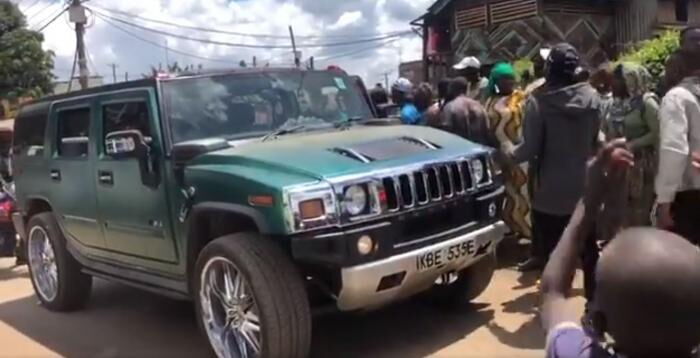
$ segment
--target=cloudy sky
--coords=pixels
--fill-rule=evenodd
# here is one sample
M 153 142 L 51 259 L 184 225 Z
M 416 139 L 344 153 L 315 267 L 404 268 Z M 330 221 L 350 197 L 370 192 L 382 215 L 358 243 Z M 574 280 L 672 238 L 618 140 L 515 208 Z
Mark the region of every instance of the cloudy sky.
M 241 59 L 251 64 L 253 56 L 257 57 L 258 63 L 289 66 L 293 63 L 292 50 L 287 48 L 271 49 L 237 47 L 202 43 L 151 32 L 128 23 L 182 36 L 232 44 L 259 46 L 289 46 L 288 25 L 292 25 L 304 59 L 314 55 L 317 68 L 338 65 L 350 72 L 362 76 L 369 85 L 383 79 L 383 72 L 390 72 L 390 78 L 396 78 L 398 62 L 420 59 L 422 42 L 416 34 L 391 37 L 398 32 L 410 30 L 409 22 L 421 15 L 434 0 L 153 0 L 91 0 L 85 5 L 95 11 L 90 14 L 86 36 L 90 71 L 104 76 L 106 82 L 112 82 L 112 70 L 109 64 L 117 64 L 117 75 L 121 81 L 128 71 L 130 80 L 147 72 L 151 65 L 165 64 L 167 56 L 170 63 L 176 61 L 182 65 L 202 65 L 206 68 L 236 67 Z M 75 47 L 75 36 L 66 13 L 44 29 L 45 47 L 56 52 L 56 75 L 62 79 L 70 77 Z M 27 17 L 30 28 L 39 29 L 51 20 L 64 6 L 65 0 L 12 0 L 18 3 Z M 196 31 L 190 27 L 206 28 L 243 34 L 273 35 L 269 38 Z M 181 24 L 191 28 L 175 27 L 161 22 Z

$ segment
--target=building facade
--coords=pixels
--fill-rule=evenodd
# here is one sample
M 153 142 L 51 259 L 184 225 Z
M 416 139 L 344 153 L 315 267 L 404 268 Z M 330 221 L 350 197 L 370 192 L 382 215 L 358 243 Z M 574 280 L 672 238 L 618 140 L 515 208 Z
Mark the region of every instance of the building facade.
M 650 37 L 663 28 L 683 26 L 687 23 L 700 23 L 700 0 L 448 0 L 439 0 L 431 6 L 426 14 L 414 23 L 422 26 L 424 31 L 424 76 L 433 82 L 449 73 L 452 64 L 467 56 L 475 56 L 487 64 L 503 60 L 510 61 L 534 56 L 541 47 L 561 42 L 568 42 L 577 47 L 589 66 L 595 66 L 612 58 L 618 53 L 636 42 Z

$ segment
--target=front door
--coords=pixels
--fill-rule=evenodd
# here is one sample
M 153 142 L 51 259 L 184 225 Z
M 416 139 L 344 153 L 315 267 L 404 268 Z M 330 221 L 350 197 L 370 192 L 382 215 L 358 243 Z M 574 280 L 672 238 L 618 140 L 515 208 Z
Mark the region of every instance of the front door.
M 98 158 L 95 171 L 99 213 L 109 251 L 123 255 L 166 262 L 176 262 L 176 251 L 170 230 L 165 189 L 163 182 L 144 183 L 141 163 L 139 158 L 115 158 L 107 154 L 105 148 L 105 138 L 108 134 L 128 130 L 137 130 L 141 132 L 150 148 L 151 158 L 158 158 L 158 153 L 162 153 L 162 141 L 156 119 L 157 113 L 154 94 L 150 88 L 101 97 L 98 103 L 98 114 L 100 129 L 100 139 L 98 143 Z M 148 160 L 149 169 L 162 172 L 162 160 Z
M 97 204 L 95 190 L 95 184 L 90 174 L 94 169 L 94 159 L 96 155 L 95 140 L 90 140 L 94 135 L 92 116 L 95 114 L 90 99 L 82 101 L 64 102 L 54 105 L 50 122 L 53 147 L 51 164 L 47 173 L 43 174 L 49 176 L 51 181 L 50 201 L 66 234 L 84 248 L 104 249 L 105 243 L 97 219 Z

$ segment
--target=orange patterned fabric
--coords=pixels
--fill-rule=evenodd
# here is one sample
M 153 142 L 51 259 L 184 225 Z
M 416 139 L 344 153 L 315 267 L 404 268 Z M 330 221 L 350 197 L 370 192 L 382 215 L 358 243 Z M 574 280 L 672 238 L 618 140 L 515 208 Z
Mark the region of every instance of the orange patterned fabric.
M 508 96 L 493 96 L 487 99 L 485 107 L 488 115 L 489 128 L 497 139 L 502 149 L 509 152 L 522 141 L 523 119 L 523 109 L 526 96 L 523 91 L 517 91 Z M 531 238 L 530 205 L 528 187 L 527 164 L 521 164 L 508 169 L 506 173 L 506 201 L 504 211 L 504 220 L 513 232 L 523 237 Z

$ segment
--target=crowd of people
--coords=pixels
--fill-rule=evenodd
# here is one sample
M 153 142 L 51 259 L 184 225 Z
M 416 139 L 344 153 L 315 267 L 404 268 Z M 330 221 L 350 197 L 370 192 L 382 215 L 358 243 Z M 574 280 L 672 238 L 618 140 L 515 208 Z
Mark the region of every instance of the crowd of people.
M 483 78 L 484 69 L 477 58 L 467 57 L 454 66 L 456 77 L 439 82 L 436 97 L 427 83 L 415 87 L 407 79 L 399 79 L 391 89 L 402 123 L 435 127 L 496 149 L 505 174 L 507 198 L 503 217 L 514 236 L 532 239 L 531 256 L 519 265 L 520 270 L 542 270 L 542 320 L 548 333 L 548 357 L 610 357 L 617 353 L 630 357 L 691 357 L 700 340 L 700 152 L 700 27 L 691 27 L 681 32 L 680 49 L 669 57 L 662 81 L 655 84 L 645 66 L 633 63 L 606 64 L 590 74 L 575 47 L 564 43 L 540 50 L 533 60 L 534 79 L 519 85 L 514 67 L 506 62 L 496 63 Z M 572 319 L 564 308 L 571 289 L 572 278 L 580 261 L 583 269 L 587 312 L 583 320 Z M 615 352 L 604 345 L 605 338 L 612 338 Z

